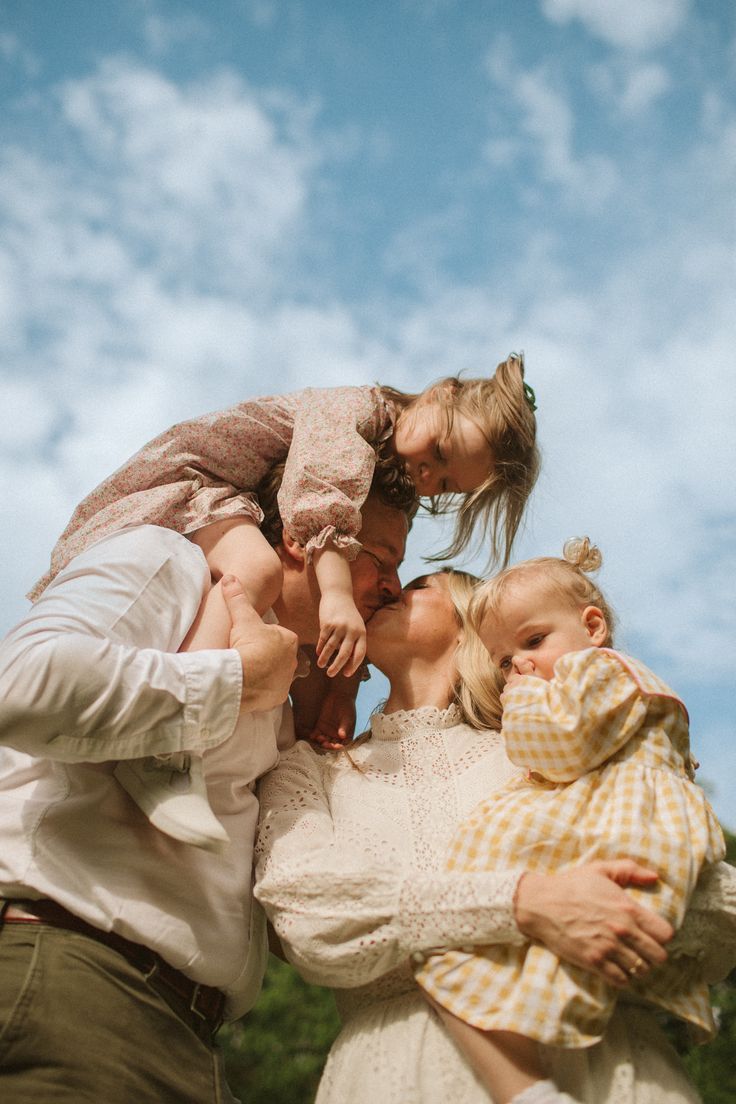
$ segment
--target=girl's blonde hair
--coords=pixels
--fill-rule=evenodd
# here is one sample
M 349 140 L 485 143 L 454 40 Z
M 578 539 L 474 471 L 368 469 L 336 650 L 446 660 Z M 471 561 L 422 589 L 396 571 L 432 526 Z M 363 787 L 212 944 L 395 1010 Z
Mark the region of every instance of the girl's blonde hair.
M 511 566 L 478 586 L 472 602 L 469 617 L 476 631 L 480 630 L 484 620 L 498 615 L 503 597 L 511 584 L 532 577 L 540 577 L 550 589 L 561 595 L 575 608 L 581 610 L 590 605 L 598 607 L 604 616 L 608 631 L 603 646 L 612 646 L 616 618 L 614 612 L 596 582 L 588 574 L 597 571 L 602 563 L 602 556 L 598 548 L 590 543 L 589 537 L 569 539 L 564 545 L 562 558 L 552 557 L 536 557 Z
M 493 459 L 492 469 L 481 486 L 463 496 L 458 505 L 458 495 L 441 494 L 431 497 L 428 509 L 431 514 L 455 513 L 456 517 L 454 537 L 447 548 L 427 560 L 440 561 L 465 551 L 479 525 L 478 540 L 488 535 L 490 548 L 489 563 L 507 564 L 514 538 L 518 530 L 526 503 L 537 479 L 540 467 L 540 456 L 536 441 L 536 423 L 533 391 L 524 384 L 524 355 L 513 353 L 499 364 L 493 377 L 469 379 L 446 377 L 419 394 L 405 393 L 389 387 L 381 387 L 382 393 L 402 411 L 431 402 L 438 403 L 446 420 L 445 431 L 450 434 L 455 413 L 463 414 L 480 429 L 489 445 Z

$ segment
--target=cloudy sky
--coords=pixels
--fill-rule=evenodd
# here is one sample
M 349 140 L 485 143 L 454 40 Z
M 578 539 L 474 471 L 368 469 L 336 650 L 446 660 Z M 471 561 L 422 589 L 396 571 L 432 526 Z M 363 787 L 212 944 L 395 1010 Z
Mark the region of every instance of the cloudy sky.
M 568 535 L 588 533 L 605 552 L 603 582 L 621 618 L 621 641 L 676 686 L 690 705 L 694 746 L 721 818 L 736 827 L 736 735 L 734 723 L 736 324 L 736 9 L 731 0 L 321 0 L 63 0 L 0 0 L 0 447 L 5 503 L 0 630 L 23 616 L 26 589 L 45 568 L 52 543 L 78 499 L 144 441 L 175 421 L 261 394 L 319 384 L 379 381 L 414 390 L 447 373 L 488 374 L 512 350 L 522 349 L 538 400 L 544 468 L 516 554 L 557 553 Z M 403 577 L 419 572 L 422 552 L 439 547 L 441 527 L 428 519 L 413 532 Z

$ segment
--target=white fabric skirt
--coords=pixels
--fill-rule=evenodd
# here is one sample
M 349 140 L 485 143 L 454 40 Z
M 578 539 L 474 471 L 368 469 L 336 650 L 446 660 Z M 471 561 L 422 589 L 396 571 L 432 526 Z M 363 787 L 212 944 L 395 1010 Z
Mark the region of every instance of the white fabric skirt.
M 434 1012 L 416 991 L 364 1005 L 350 1013 L 330 1052 L 315 1104 L 434 1104 L 489 1104 L 490 1098 L 445 1032 Z M 652 1014 L 645 1008 L 622 1002 L 616 1009 L 603 1041 L 586 1049 L 552 1051 L 552 1075 L 559 1085 L 582 1104 L 702 1104 L 701 1099 L 689 1080 L 677 1056 L 661 1032 Z M 336 993 L 339 1003 L 346 994 Z

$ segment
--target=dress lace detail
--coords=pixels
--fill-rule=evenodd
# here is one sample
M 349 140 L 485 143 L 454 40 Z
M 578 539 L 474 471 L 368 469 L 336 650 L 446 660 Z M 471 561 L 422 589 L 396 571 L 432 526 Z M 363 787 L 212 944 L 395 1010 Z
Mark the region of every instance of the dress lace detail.
M 497 741 L 460 723 L 456 707 L 445 710 L 427 709 L 373 717 L 373 737 L 352 750 L 350 756 L 321 754 L 302 742 L 296 745 L 260 785 L 261 817 L 257 846 L 257 893 L 296 966 L 312 981 L 348 989 L 365 985 L 400 967 L 410 979 L 409 956 L 427 953 L 450 942 L 520 940 L 511 909 L 517 878 L 483 872 L 472 878 L 444 873 L 445 851 L 457 825 L 493 786 L 498 786 L 514 772 Z
M 445 850 L 458 824 L 483 800 L 514 773 L 496 733 L 479 732 L 461 723 L 455 706 L 447 710 L 425 709 L 374 716 L 371 737 L 351 750 L 352 763 L 343 755 L 321 754 L 302 742 L 283 755 L 278 767 L 261 781 L 256 894 L 264 905 L 291 961 L 309 981 L 333 987 L 344 1026 L 330 1053 L 316 1104 L 436 1104 L 489 1104 L 489 1099 L 413 982 L 410 960 L 443 947 L 521 940 L 511 910 L 517 875 L 444 873 Z M 603 1041 L 595 1047 L 555 1054 L 552 1068 L 567 1092 L 584 1104 L 697 1104 L 698 1099 L 674 1061 L 649 1012 L 628 1007 L 617 1009 Z
M 460 709 L 453 704 L 444 709 L 432 706 L 427 706 L 412 710 L 400 710 L 389 713 L 374 714 L 370 719 L 371 733 L 377 739 L 399 739 L 406 735 L 432 729 L 442 730 L 461 724 Z
M 704 979 L 711 985 L 724 979 L 734 967 L 734 947 L 736 943 L 736 867 L 725 863 L 719 863 L 705 872 L 701 878 L 692 897 L 684 923 L 668 946 L 668 953 L 673 959 L 681 957 L 694 958 L 700 962 Z

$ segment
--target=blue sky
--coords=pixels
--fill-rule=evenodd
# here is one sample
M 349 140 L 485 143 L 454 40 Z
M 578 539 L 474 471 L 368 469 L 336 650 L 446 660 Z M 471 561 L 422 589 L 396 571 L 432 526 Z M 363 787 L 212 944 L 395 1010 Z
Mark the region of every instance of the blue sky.
M 558 553 L 566 537 L 587 532 L 604 550 L 602 581 L 621 619 L 620 643 L 641 656 L 681 692 L 690 706 L 694 746 L 721 818 L 736 827 L 733 658 L 735 486 L 736 7 L 728 0 L 373 0 L 219 0 L 215 3 L 156 0 L 0 0 L 0 446 L 5 502 L 0 629 L 23 616 L 25 591 L 46 566 L 50 548 L 77 500 L 144 441 L 175 421 L 264 392 L 375 380 L 414 390 L 447 373 L 487 373 L 512 350 L 522 349 L 537 397 L 544 468 L 516 554 Z M 404 579 L 422 570 L 421 555 L 444 539 L 441 525 L 426 519 L 412 532 Z M 362 710 L 382 689 L 375 678 Z

